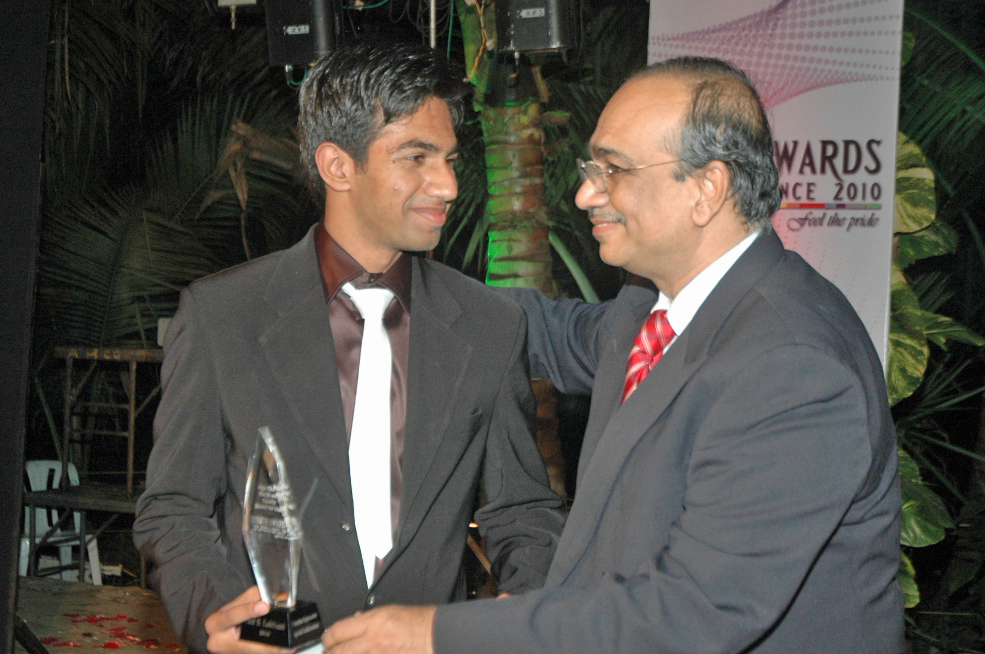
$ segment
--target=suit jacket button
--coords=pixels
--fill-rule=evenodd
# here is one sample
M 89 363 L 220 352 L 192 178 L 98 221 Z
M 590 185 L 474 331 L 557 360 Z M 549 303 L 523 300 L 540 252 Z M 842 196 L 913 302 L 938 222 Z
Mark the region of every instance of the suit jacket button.
M 353 529 L 351 523 L 347 522 L 342 522 L 341 525 L 342 530 L 346 532 L 351 532 Z
M 367 607 L 371 607 L 375 606 L 376 598 L 375 599 L 375 594 L 370 594 L 366 601 L 366 603 Z

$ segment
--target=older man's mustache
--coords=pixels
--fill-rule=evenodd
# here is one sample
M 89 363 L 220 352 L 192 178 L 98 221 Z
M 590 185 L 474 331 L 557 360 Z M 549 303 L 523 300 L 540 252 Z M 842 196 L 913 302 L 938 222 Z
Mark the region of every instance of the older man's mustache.
M 590 207 L 588 210 L 588 214 L 589 218 L 593 224 L 612 223 L 618 223 L 625 224 L 626 222 L 625 217 L 620 213 L 613 211 L 603 211 L 595 207 Z

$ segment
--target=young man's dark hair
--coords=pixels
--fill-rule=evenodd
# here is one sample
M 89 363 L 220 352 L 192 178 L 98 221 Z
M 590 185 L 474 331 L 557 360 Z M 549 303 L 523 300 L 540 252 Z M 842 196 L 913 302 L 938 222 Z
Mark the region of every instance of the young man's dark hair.
M 445 101 L 451 114 L 454 127 L 459 128 L 463 114 L 463 99 L 470 89 L 461 76 L 440 53 L 415 44 L 363 41 L 328 54 L 309 71 L 300 91 L 299 136 L 302 163 L 312 187 L 319 192 L 323 191 L 313 153 L 324 142 L 335 143 L 349 154 L 359 165 L 365 165 L 368 147 L 382 128 L 396 120 L 412 114 L 429 99 L 435 97 Z

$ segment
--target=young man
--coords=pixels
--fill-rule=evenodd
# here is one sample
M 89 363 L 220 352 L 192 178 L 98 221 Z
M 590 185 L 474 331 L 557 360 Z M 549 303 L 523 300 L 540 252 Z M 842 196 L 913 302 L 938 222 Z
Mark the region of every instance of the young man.
M 465 85 L 440 55 L 413 45 L 359 45 L 329 55 L 310 71 L 300 95 L 300 151 L 311 178 L 325 195 L 324 219 L 296 246 L 199 281 L 185 290 L 165 342 L 164 391 L 155 421 L 155 442 L 134 528 L 135 542 L 156 566 L 152 576 L 176 630 L 193 650 L 262 652 L 274 649 L 239 640 L 239 623 L 269 610 L 258 595 L 240 532 L 244 486 L 259 427 L 268 426 L 279 446 L 298 504 L 310 496 L 301 525 L 304 537 L 298 597 L 316 602 L 325 625 L 354 612 L 389 603 L 443 603 L 464 596 L 460 568 L 480 479 L 488 502 L 474 514 L 503 592 L 516 593 L 542 585 L 562 524 L 562 502 L 551 491 L 532 433 L 534 402 L 527 374 L 524 313 L 512 302 L 449 268 L 413 254 L 436 247 L 449 205 L 457 195 L 454 166 Z M 362 365 L 387 350 L 382 377 Z M 366 297 L 383 297 L 376 319 L 367 315 Z M 362 346 L 376 337 L 368 356 Z
M 597 121 L 576 202 L 588 211 L 603 260 L 638 276 L 607 306 L 548 300 L 535 292 L 520 297 L 529 317 L 531 363 L 534 374 L 550 376 L 563 391 L 592 393 L 591 410 L 579 467 L 578 492 L 544 588 L 521 597 L 441 607 L 388 607 L 342 621 L 325 632 L 326 652 L 548 653 L 575 652 L 900 654 L 904 651 L 902 594 L 895 579 L 899 564 L 900 498 L 895 439 L 881 366 L 862 323 L 841 293 L 780 242 L 769 225 L 780 198 L 771 131 L 755 89 L 743 73 L 718 60 L 692 58 L 658 63 L 631 78 L 612 98 Z

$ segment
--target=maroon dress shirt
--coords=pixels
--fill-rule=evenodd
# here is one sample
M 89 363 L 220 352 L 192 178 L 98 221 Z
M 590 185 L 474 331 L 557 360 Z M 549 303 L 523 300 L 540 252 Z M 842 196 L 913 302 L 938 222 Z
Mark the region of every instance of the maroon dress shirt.
M 382 273 L 369 273 L 336 242 L 321 226 L 315 233 L 316 250 L 321 272 L 335 349 L 340 390 L 343 405 L 347 438 L 351 438 L 351 434 L 363 325 L 361 314 L 341 287 L 349 281 L 358 289 L 369 287 L 384 287 L 392 291 L 395 297 L 385 312 L 383 321 L 390 341 L 393 362 L 391 382 L 391 525 L 394 544 L 396 539 L 402 484 L 402 462 L 406 419 L 407 371 L 409 352 L 411 285 L 411 256 L 403 252 L 388 270 Z

